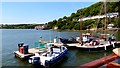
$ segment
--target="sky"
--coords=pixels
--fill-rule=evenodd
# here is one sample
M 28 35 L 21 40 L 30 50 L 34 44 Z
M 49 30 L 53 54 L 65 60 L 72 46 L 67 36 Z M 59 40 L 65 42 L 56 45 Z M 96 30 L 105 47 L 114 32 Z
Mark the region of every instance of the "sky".
M 2 21 L 0 23 L 3 24 L 32 24 L 34 23 L 39 24 L 46 23 L 50 21 L 52 21 L 56 19 L 62 18 L 64 16 L 70 16 L 72 12 L 73 13 L 74 13 L 79 9 L 87 7 L 95 3 L 96 2 L 4 2 L 0 3 L 0 4 L 2 7 L 2 18 L 0 15 L 0 19 L 2 19 Z M 1 14 L 1 10 L 0 12 Z

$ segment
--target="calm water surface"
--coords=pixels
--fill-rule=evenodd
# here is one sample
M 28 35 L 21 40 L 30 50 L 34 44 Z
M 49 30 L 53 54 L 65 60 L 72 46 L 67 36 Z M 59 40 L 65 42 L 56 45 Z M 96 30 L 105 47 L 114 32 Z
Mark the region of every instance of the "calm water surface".
M 23 42 L 29 45 L 29 48 L 32 48 L 34 43 L 35 42 L 39 40 L 40 38 L 38 37 L 42 36 L 42 40 L 49 40 L 53 41 L 53 38 L 57 36 L 57 37 L 61 37 L 68 38 L 71 36 L 76 37 L 77 35 L 78 37 L 80 33 L 78 32 L 59 32 L 52 30 L 37 30 L 21 29 L 3 29 L 2 32 L 2 66 L 28 66 L 32 67 L 32 65 L 27 62 L 29 61 L 22 61 L 19 59 L 14 57 L 14 53 L 12 53 L 16 50 L 18 50 L 17 45 L 18 43 Z M 70 48 L 67 54 L 60 63 L 59 62 L 56 66 L 60 68 L 63 67 L 67 67 L 69 66 L 76 67 L 80 65 L 91 61 L 102 57 L 112 53 L 112 51 L 111 50 L 106 52 L 102 51 L 103 52 L 88 52 L 82 51 L 78 49 L 74 49 Z M 115 34 L 118 40 L 120 40 L 120 32 L 119 32 Z

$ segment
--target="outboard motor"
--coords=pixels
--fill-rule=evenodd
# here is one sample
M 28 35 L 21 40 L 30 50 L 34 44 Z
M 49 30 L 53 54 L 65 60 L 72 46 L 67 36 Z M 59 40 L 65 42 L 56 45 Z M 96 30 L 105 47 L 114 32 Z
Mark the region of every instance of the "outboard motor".
M 45 60 L 45 67 L 48 68 L 50 67 L 50 62 L 47 60 Z
M 32 64 L 36 65 L 40 65 L 40 57 L 34 57 L 33 59 L 33 63 Z
M 33 60 L 32 58 L 29 58 L 28 62 L 32 64 Z
M 35 57 L 37 56 L 33 57 L 30 57 L 29 59 L 29 63 L 33 64 L 34 65 L 40 65 L 40 57 Z

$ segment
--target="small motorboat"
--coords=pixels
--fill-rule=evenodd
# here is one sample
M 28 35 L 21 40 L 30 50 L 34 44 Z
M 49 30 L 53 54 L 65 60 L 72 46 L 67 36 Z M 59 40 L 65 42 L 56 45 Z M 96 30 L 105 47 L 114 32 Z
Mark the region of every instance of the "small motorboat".
M 65 44 L 66 44 L 79 43 L 81 41 L 80 38 L 81 37 L 75 37 L 77 38 L 71 37 L 69 39 L 63 38 L 59 38 L 62 43 Z M 91 35 L 88 33 L 84 34 L 82 34 L 82 42 L 87 43 L 85 42 L 89 42 L 91 39 L 95 38 L 97 38 L 99 37 L 95 35 Z
M 64 57 L 68 50 L 65 46 L 62 45 L 60 46 L 51 45 L 53 46 L 49 48 L 47 52 L 41 54 L 39 53 L 35 53 L 35 56 L 31 56 L 28 61 L 30 61 L 28 62 L 34 65 L 41 65 L 47 67 L 51 67 L 53 65 L 59 60 Z

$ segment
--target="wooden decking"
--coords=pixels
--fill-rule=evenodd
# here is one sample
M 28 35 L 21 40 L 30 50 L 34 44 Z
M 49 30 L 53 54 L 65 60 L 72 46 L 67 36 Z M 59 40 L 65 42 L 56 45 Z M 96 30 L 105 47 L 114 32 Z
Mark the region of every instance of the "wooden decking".
M 27 54 L 23 54 L 18 51 L 15 51 L 14 53 L 16 58 L 17 57 L 23 59 L 25 59 L 30 58 L 28 57 L 35 55 L 31 53 Z
M 28 49 L 29 54 L 28 52 L 28 54 L 23 54 L 18 51 L 14 51 L 15 56 L 20 58 L 23 59 L 27 59 L 35 54 L 36 52 L 41 53 L 46 52 L 48 50 L 45 48 L 32 48 Z

